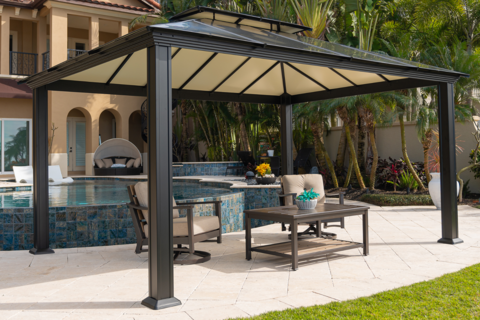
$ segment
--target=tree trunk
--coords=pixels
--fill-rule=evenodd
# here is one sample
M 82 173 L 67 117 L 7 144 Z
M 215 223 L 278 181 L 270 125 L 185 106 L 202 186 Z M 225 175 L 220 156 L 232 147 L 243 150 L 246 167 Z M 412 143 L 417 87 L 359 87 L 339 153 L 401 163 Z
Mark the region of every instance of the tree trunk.
M 244 120 L 245 115 L 245 111 L 241 103 L 234 103 L 234 107 L 236 115 L 240 125 L 240 151 L 250 151 L 250 147 L 248 141 L 248 136 Z
M 311 124 L 311 128 L 314 140 L 315 155 L 317 163 L 318 166 L 322 168 L 324 167 L 325 162 L 323 149 L 320 146 L 321 143 L 320 138 L 320 131 L 317 123 L 316 122 L 312 122 Z
M 182 153 L 182 161 L 184 162 L 188 162 L 189 158 L 189 145 L 188 140 L 189 142 L 188 135 L 188 125 L 187 112 L 188 114 L 187 101 L 185 100 L 181 100 L 181 104 L 182 124 L 182 135 L 181 139 Z
M 373 155 L 370 176 L 370 190 L 374 190 L 375 186 L 376 176 L 376 172 L 378 164 L 378 153 L 376 145 L 375 134 L 375 130 L 373 126 L 369 131 L 370 143 L 372 150 Z
M 337 172 L 343 175 L 344 169 L 344 168 L 346 146 L 345 123 L 344 122 L 343 126 L 340 139 L 339 144 L 337 151 L 336 162 L 336 168 Z
M 322 142 L 318 126 L 316 123 L 312 122 L 311 126 L 313 135 L 314 135 L 315 150 L 315 154 L 317 159 L 317 162 L 319 162 L 319 158 L 320 156 L 321 160 L 325 160 L 327 166 L 330 172 L 332 179 L 333 184 L 335 188 L 338 188 L 339 186 L 335 171 L 335 169 L 326 149 L 324 143 Z
M 410 161 L 407 153 L 405 135 L 405 129 L 404 125 L 403 114 L 399 115 L 399 120 L 401 132 L 401 136 L 402 152 L 404 159 L 410 172 L 414 178 L 417 182 L 421 191 L 425 191 L 426 189 L 422 182 L 416 173 Z
M 347 172 L 347 175 L 344 184 L 344 188 L 347 188 L 349 184 L 351 179 L 351 175 L 353 170 L 353 162 L 351 157 L 350 156 L 349 164 Z
M 349 124 L 345 125 L 345 133 L 347 138 L 348 146 L 349 144 L 350 156 L 351 160 L 353 163 L 353 168 L 355 172 L 356 176 L 357 179 L 361 189 L 365 189 L 365 185 L 358 165 L 355 149 L 355 147 L 351 137 L 349 125 L 347 125 Z

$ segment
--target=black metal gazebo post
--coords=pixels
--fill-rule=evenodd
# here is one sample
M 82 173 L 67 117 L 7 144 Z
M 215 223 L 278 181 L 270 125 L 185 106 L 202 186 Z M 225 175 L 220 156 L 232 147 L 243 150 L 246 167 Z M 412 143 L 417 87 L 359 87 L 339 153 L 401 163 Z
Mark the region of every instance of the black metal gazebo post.
M 33 254 L 46 254 L 55 252 L 49 246 L 49 200 L 48 167 L 48 92 L 47 87 L 44 86 L 34 89 L 33 96 L 33 139 L 32 143 L 33 153 L 33 161 L 32 165 L 34 174 L 33 179 L 33 206 L 34 228 L 34 246 L 29 252 Z
M 280 127 L 281 133 L 281 159 L 282 175 L 290 175 L 294 173 L 293 158 L 293 117 L 292 104 L 281 104 L 280 107 L 280 117 L 281 123 Z
M 171 47 L 155 46 L 147 48 L 147 90 L 148 112 L 148 182 L 149 196 L 148 205 L 149 209 L 148 238 L 148 270 L 149 296 L 143 300 L 142 304 L 154 310 L 166 308 L 182 304 L 179 300 L 174 297 L 173 254 L 173 217 L 172 212 L 173 208 L 172 169 L 172 122 L 171 105 L 172 101 L 171 68 Z
M 442 83 L 438 85 L 439 104 L 438 106 L 440 141 L 440 154 L 441 192 L 441 208 L 442 230 L 442 238 L 437 241 L 441 243 L 456 244 L 464 242 L 459 238 L 458 217 L 456 171 L 455 124 L 454 83 Z

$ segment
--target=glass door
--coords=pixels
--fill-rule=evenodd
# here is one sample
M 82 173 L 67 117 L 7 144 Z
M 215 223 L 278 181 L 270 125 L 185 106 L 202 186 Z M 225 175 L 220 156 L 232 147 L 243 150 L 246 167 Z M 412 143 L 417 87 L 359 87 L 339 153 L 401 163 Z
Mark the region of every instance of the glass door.
M 85 169 L 86 138 L 86 124 L 84 118 L 71 118 L 73 117 L 67 119 L 67 134 L 68 138 L 67 141 L 68 163 L 68 171 L 84 171 Z

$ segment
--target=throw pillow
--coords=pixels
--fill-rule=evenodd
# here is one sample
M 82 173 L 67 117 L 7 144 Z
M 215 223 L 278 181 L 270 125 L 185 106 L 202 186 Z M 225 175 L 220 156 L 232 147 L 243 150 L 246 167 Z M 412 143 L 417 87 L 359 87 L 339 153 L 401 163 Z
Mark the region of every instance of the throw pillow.
M 98 168 L 104 168 L 105 166 L 105 164 L 102 159 L 95 159 L 95 162 Z
M 135 168 L 139 168 L 141 164 L 141 158 L 137 158 L 134 163 L 133 165 Z
M 115 160 L 115 164 L 126 164 L 126 158 L 116 158 Z
M 105 165 L 105 168 L 110 168 L 113 164 L 113 163 L 112 159 L 108 158 L 104 158 L 106 159 L 102 159 Z
M 130 168 L 134 165 L 135 159 L 131 159 L 126 163 L 126 167 L 129 168 Z

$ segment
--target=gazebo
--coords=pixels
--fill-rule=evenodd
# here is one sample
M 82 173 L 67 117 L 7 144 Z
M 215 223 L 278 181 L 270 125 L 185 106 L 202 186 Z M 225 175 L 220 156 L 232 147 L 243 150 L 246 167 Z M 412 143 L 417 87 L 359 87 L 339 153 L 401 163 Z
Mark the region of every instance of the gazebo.
M 148 100 L 148 170 L 149 192 L 149 296 L 142 303 L 153 310 L 181 304 L 174 296 L 173 270 L 172 209 L 172 122 L 171 109 L 172 99 L 187 99 L 278 104 L 281 112 L 282 164 L 288 174 L 293 174 L 292 143 L 292 104 L 356 95 L 437 85 L 439 94 L 439 119 L 441 163 L 442 237 L 438 242 L 454 244 L 463 242 L 459 237 L 456 194 L 456 176 L 454 120 L 454 83 L 466 74 L 360 50 L 338 44 L 298 36 L 306 27 L 274 20 L 202 7 L 197 7 L 172 17 L 169 23 L 145 27 L 21 81 L 34 90 L 33 109 L 34 229 L 34 247 L 29 251 L 33 254 L 53 253 L 49 246 L 48 163 L 48 91 L 59 91 L 138 96 L 146 96 Z

